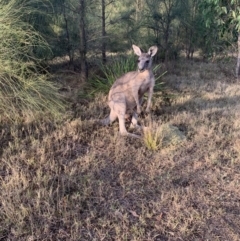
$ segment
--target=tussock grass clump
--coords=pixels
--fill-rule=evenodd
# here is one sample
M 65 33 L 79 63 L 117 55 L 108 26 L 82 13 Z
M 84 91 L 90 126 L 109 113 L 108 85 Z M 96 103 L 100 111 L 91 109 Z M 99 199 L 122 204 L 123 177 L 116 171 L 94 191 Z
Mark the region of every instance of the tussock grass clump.
M 137 65 L 136 56 L 132 55 L 126 57 L 125 56 L 121 56 L 117 58 L 111 57 L 113 58 L 109 59 L 109 63 L 104 65 L 105 64 L 100 64 L 99 66 L 101 73 L 101 74 L 95 76 L 89 80 L 89 84 L 88 89 L 87 91 L 90 96 L 100 92 L 107 94 L 115 81 L 118 78 L 124 74 L 131 71 L 135 71 L 137 67 Z M 153 73 L 158 76 L 156 76 L 155 79 L 156 83 L 155 85 L 155 89 L 159 91 L 162 89 L 163 82 L 160 82 L 160 78 L 166 73 L 160 74 L 159 75 L 159 71 L 161 66 L 160 64 L 153 67 Z
M 163 148 L 169 146 L 174 146 L 179 144 L 186 139 L 185 135 L 175 126 L 171 125 L 172 124 L 167 123 L 160 125 L 156 122 L 152 122 L 148 127 L 143 127 L 143 134 L 144 132 L 143 139 L 145 144 L 148 149 L 151 150 L 155 151 L 161 148 Z
M 143 139 L 146 146 L 149 150 L 153 150 L 155 151 L 163 146 L 163 139 L 164 137 L 161 128 L 155 122 L 154 126 L 152 123 L 149 127 L 143 127 Z
M 33 12 L 30 7 L 12 0 L 6 4 L 2 2 L 0 4 L 1 11 L 0 12 L 0 112 L 1 120 L 6 119 L 15 120 L 23 116 L 29 116 L 33 117 L 38 113 L 45 113 L 46 111 L 52 114 L 56 114 L 64 107 L 61 103 L 57 88 L 52 82 L 48 81 L 50 77 L 48 74 L 42 74 L 46 72 L 41 66 L 41 59 L 38 58 L 35 53 L 42 51 L 48 52 L 50 51 L 47 43 L 33 28 L 30 24 L 23 20 Z
M 112 57 L 109 59 L 109 63 L 107 64 L 100 64 L 99 66 L 101 73 L 101 74 L 95 76 L 89 80 L 89 95 L 93 95 L 98 92 L 102 92 L 106 94 L 108 93 L 111 87 L 117 78 L 126 73 L 130 71 L 134 71 L 136 68 L 136 56 L 132 55 L 128 56 L 129 57 L 119 56 L 118 58 Z

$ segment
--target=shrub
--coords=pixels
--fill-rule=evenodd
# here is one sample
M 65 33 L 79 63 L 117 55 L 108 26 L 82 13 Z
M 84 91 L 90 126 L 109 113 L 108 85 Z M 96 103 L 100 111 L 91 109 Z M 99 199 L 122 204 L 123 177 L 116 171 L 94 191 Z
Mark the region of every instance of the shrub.
M 4 119 L 11 120 L 16 120 L 23 117 L 35 117 L 36 114 L 48 112 L 55 115 L 64 108 L 57 88 L 52 82 L 48 81 L 50 77 L 41 66 L 41 60 L 36 56 L 35 52 L 40 50 L 45 51 L 50 51 L 46 42 L 33 28 L 30 24 L 23 20 L 27 14 L 31 13 L 31 9 L 23 4 L 16 4 L 17 1 L 11 0 L 6 4 L 0 3 L 0 79 L 0 121 Z
M 187 139 L 186 138 L 186 137 L 177 127 L 167 123 L 160 125 L 160 123 L 154 122 L 150 122 L 149 126 L 145 127 L 143 127 L 143 135 L 144 133 L 143 139 L 146 147 L 150 150 L 156 151 L 156 150 L 170 146 L 174 146 L 178 145 Z
M 126 58 L 126 57 L 121 56 L 118 58 L 114 58 L 112 57 L 108 64 L 104 65 L 103 64 L 99 65 L 100 70 L 101 74 L 95 76 L 89 80 L 88 90 L 87 91 L 90 96 L 100 92 L 107 94 L 112 86 L 116 79 L 123 75 L 125 73 L 136 70 L 137 66 L 136 61 L 136 57 L 135 55 L 131 55 Z M 156 84 L 155 86 L 157 90 L 161 90 L 162 86 L 163 83 L 159 81 L 162 75 L 159 75 L 156 79 Z M 159 70 L 161 66 L 159 64 L 152 68 L 155 75 Z

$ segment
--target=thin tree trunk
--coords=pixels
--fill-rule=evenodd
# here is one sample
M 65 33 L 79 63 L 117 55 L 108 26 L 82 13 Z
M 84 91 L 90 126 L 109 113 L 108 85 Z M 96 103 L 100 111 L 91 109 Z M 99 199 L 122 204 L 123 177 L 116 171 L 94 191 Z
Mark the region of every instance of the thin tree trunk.
M 66 32 L 67 38 L 68 44 L 67 42 L 67 47 L 69 58 L 69 65 L 73 64 L 73 58 L 71 44 L 69 30 L 68 25 L 68 21 L 67 19 L 65 6 L 63 6 L 63 12 L 65 23 Z
M 239 83 L 240 77 L 240 31 L 238 34 L 238 54 L 237 59 L 236 74 L 237 80 Z
M 85 0 L 79 0 L 80 6 L 80 46 L 79 50 L 80 54 L 80 75 L 82 79 L 82 80 L 86 80 L 88 75 L 87 66 L 87 61 L 86 57 L 87 49 L 86 35 L 85 26 L 85 15 L 86 9 L 85 4 Z
M 105 63 L 106 63 L 106 23 L 105 19 L 106 21 L 105 14 L 105 0 L 102 0 L 102 62 Z
M 139 21 L 139 17 L 141 9 L 141 0 L 136 0 L 136 12 L 135 17 L 136 15 L 135 20 L 137 23 Z
M 168 17 L 167 21 L 167 25 L 166 28 L 164 32 L 164 42 L 165 40 L 164 46 L 165 44 L 164 49 L 165 47 L 164 51 L 164 55 L 165 59 L 164 62 L 169 60 L 169 37 L 170 21 Z

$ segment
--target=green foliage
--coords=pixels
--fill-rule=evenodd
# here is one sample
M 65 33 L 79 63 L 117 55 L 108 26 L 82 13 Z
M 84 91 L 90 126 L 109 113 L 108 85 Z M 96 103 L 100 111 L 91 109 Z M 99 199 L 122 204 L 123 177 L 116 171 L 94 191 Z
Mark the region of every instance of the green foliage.
M 207 27 L 210 27 L 210 23 L 214 23 L 216 25 L 221 29 L 224 31 L 228 31 L 228 29 L 233 29 L 233 25 L 238 31 L 240 28 L 239 29 L 240 19 L 240 13 L 239 0 L 224 1 L 216 0 L 203 0 L 200 5 L 204 11 L 203 10 L 203 15 Z
M 202 11 L 202 16 L 203 24 L 202 29 L 204 30 L 203 33 L 205 32 L 204 36 L 204 40 L 201 44 L 201 48 L 205 54 L 209 54 L 217 53 L 221 52 L 234 42 L 236 38 L 236 22 L 233 18 L 233 11 L 235 10 L 237 1 L 233 4 L 233 0 L 231 4 L 230 1 L 210 0 L 205 0 L 200 2 L 199 7 L 200 11 Z
M 160 81 L 162 77 L 163 76 L 168 72 L 166 71 L 162 73 L 158 73 L 161 71 L 161 64 L 159 64 L 153 67 L 153 72 L 155 76 L 155 85 L 154 89 L 157 91 L 162 91 L 163 89 L 164 82 L 162 82 Z
M 187 0 L 183 1 L 171 0 L 140 0 L 132 2 L 128 0 L 121 1 L 117 0 L 115 1 L 105 0 L 105 26 L 104 37 L 102 30 L 102 6 L 103 2 L 99 0 L 85 0 L 86 7 L 85 16 L 85 27 L 87 43 L 85 49 L 89 58 L 95 57 L 98 58 L 103 52 L 118 53 L 123 52 L 127 47 L 133 43 L 143 46 L 148 46 L 152 44 L 156 44 L 160 47 L 157 58 L 164 61 L 175 59 L 183 50 L 188 58 L 192 56 L 193 52 L 200 51 L 204 57 L 208 57 L 220 52 L 234 42 L 240 24 L 238 0 L 225 1 L 215 0 Z M 79 11 L 79 0 L 60 0 L 62 1 L 49 0 L 50 4 L 40 4 L 40 9 L 43 11 L 45 6 L 49 6 L 46 15 L 42 14 L 43 26 L 48 26 L 40 28 L 41 24 L 41 16 L 35 14 L 36 19 L 34 26 L 46 35 L 55 56 L 69 56 L 70 62 L 76 61 L 79 56 L 80 38 L 79 23 L 81 15 Z M 106 45 L 103 50 L 102 47 L 103 40 Z M 224 31 L 229 34 L 223 34 Z
M 182 49 L 188 58 L 195 51 L 200 51 L 204 57 L 212 56 L 232 44 L 236 40 L 237 32 L 240 28 L 240 19 L 239 15 L 240 11 L 238 0 L 225 1 L 215 0 L 187 0 L 183 1 L 171 0 L 140 0 L 132 2 L 130 0 L 118 1 L 105 0 L 105 5 L 105 35 L 102 34 L 102 6 L 103 2 L 99 0 L 85 0 L 86 8 L 86 17 L 85 21 L 86 37 L 87 42 L 86 47 L 87 57 L 92 58 L 99 58 L 103 51 L 111 53 L 122 53 L 127 47 L 133 43 L 138 44 L 144 47 L 154 44 L 159 45 L 158 60 L 171 60 L 182 53 Z M 79 0 L 63 0 L 59 1 L 55 0 L 22 0 L 25 4 L 21 20 L 30 22 L 33 26 L 48 42 L 52 51 L 52 56 L 46 49 L 36 45 L 33 52 L 40 57 L 45 59 L 53 56 L 69 57 L 71 64 L 79 59 L 80 36 L 79 23 L 81 15 L 79 11 Z M 102 49 L 102 42 L 106 43 L 106 48 Z M 18 9 L 17 4 L 14 9 Z
M 136 58 L 133 54 L 127 58 L 122 56 L 121 56 L 117 58 L 116 57 L 112 57 L 109 61 L 109 63 L 105 65 L 104 64 L 100 64 L 99 69 L 100 67 L 101 73 L 102 74 L 94 76 L 93 78 L 89 80 L 89 87 L 90 85 L 89 91 L 89 95 L 94 95 L 94 94 L 99 92 L 108 93 L 111 87 L 117 78 L 126 73 L 130 71 L 134 71 L 136 68 Z
M 108 64 L 105 65 L 101 63 L 99 67 L 101 71 L 101 74 L 95 76 L 89 80 L 88 89 L 87 91 L 90 96 L 100 92 L 107 94 L 112 86 L 116 79 L 123 75 L 125 73 L 136 70 L 136 57 L 135 55 L 131 55 L 126 58 L 126 57 L 121 56 L 118 58 L 114 57 L 110 60 Z M 156 80 L 155 89 L 159 90 L 158 91 L 162 90 L 162 88 L 163 82 L 160 82 L 160 79 L 166 72 L 165 73 L 158 75 L 155 80 Z M 153 71 L 155 75 L 159 72 L 161 66 L 160 64 L 153 67 Z
M 53 52 L 55 56 L 63 56 L 68 54 L 70 59 L 74 59 L 74 51 L 77 51 L 79 46 L 79 14 L 77 10 L 79 2 L 80 1 L 72 0 L 67 1 L 63 0 L 59 1 L 53 0 L 53 6 L 54 12 L 52 15 L 52 27 L 54 32 L 53 37 L 51 41 L 51 45 Z
M 167 123 L 160 125 L 159 123 L 155 122 L 150 122 L 149 126 L 143 128 L 144 135 L 143 138 L 145 145 L 149 150 L 155 151 L 159 149 L 164 147 L 177 145 L 186 140 L 186 136 L 176 127 L 168 123 Z
M 46 72 L 41 66 L 41 59 L 37 58 L 35 51 L 37 49 L 41 49 L 49 53 L 50 50 L 46 42 L 33 28 L 29 23 L 23 21 L 24 16 L 30 9 L 25 7 L 22 3 L 18 5 L 16 1 L 12 0 L 5 4 L 1 3 L 0 8 L 0 111 L 1 119 L 14 120 L 24 117 L 29 117 L 34 118 L 36 114 L 48 112 L 52 114 L 57 114 L 63 109 L 57 87 L 51 82 L 50 83 L 48 74 L 42 74 Z
M 144 130 L 144 134 L 143 138 L 145 146 L 150 150 L 155 151 L 162 147 L 163 145 L 163 136 L 162 131 L 161 129 L 154 126 L 155 128 L 151 127 L 153 126 L 151 124 L 150 127 L 145 127 Z

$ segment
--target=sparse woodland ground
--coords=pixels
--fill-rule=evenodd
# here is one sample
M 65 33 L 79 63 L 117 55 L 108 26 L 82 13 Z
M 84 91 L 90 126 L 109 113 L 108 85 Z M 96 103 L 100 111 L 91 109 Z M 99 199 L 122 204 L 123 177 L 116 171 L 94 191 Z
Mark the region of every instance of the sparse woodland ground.
M 153 126 L 160 126 L 167 123 L 177 127 L 185 134 L 186 140 L 175 145 L 165 146 L 160 144 L 156 151 L 148 149 L 143 140 L 118 137 L 118 122 L 108 127 L 97 125 L 94 120 L 105 117 L 109 111 L 105 95 L 100 94 L 94 99 L 76 98 L 80 85 L 69 89 L 71 74 L 62 74 L 59 78 L 65 86 L 71 101 L 68 112 L 64 114 L 61 121 L 39 121 L 35 123 L 29 121 L 16 125 L 1 124 L 0 129 L 0 240 L 25 240 L 108 241 L 112 240 L 151 241 L 171 241 L 240 240 L 240 83 L 236 83 L 232 74 L 235 66 L 235 59 L 228 62 L 205 63 L 198 61 L 180 61 L 169 64 L 168 72 L 162 79 L 165 84 L 165 91 L 154 94 L 151 117 Z M 143 117 L 139 122 L 149 125 L 148 121 Z

